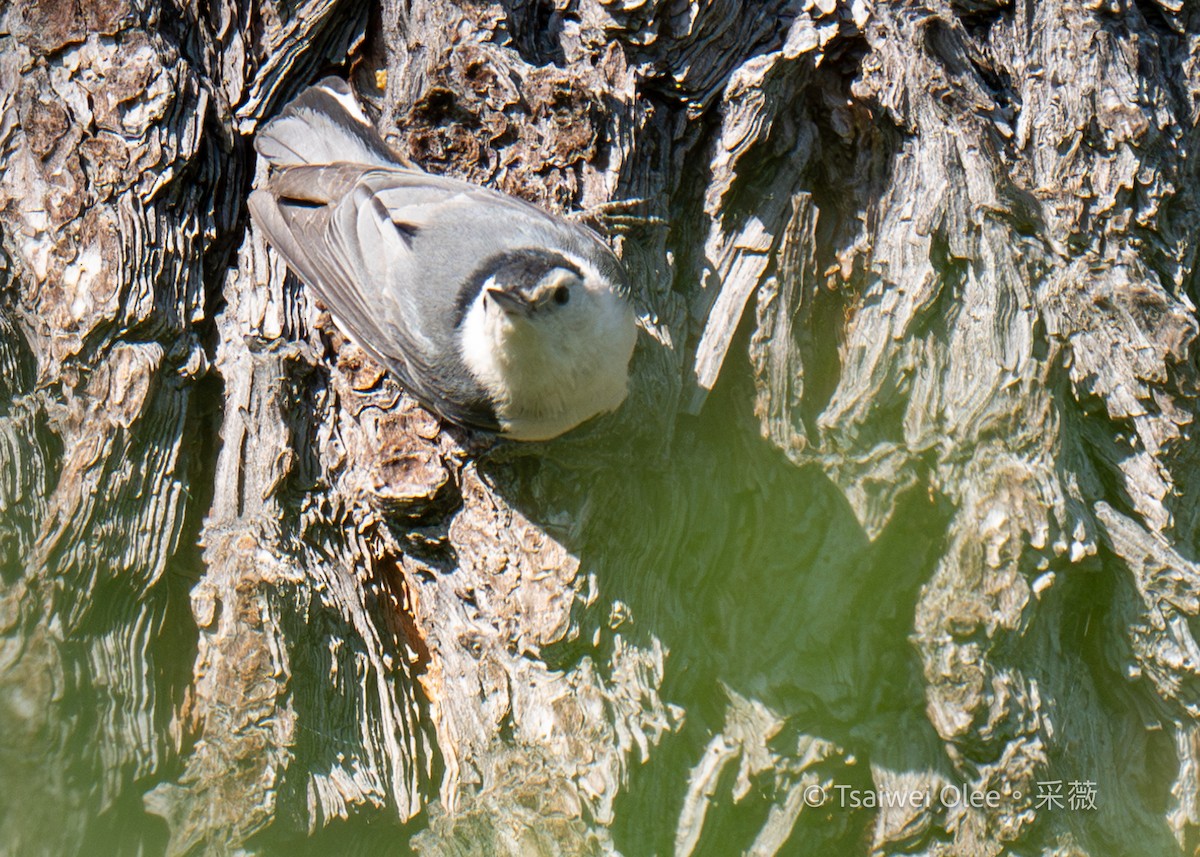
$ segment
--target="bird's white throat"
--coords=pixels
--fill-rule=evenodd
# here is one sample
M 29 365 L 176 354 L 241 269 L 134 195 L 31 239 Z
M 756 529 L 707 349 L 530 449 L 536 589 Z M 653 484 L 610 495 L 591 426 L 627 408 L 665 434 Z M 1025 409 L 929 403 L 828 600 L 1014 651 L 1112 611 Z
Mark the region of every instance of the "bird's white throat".
M 539 440 L 555 437 L 598 414 L 616 409 L 626 398 L 629 362 L 636 339 L 636 327 L 631 307 L 623 298 L 608 290 L 580 290 L 576 300 L 584 306 L 541 309 L 526 318 L 505 313 L 494 300 L 488 300 L 486 287 L 471 306 L 460 328 L 462 357 L 469 371 L 492 398 L 503 433 L 519 440 Z

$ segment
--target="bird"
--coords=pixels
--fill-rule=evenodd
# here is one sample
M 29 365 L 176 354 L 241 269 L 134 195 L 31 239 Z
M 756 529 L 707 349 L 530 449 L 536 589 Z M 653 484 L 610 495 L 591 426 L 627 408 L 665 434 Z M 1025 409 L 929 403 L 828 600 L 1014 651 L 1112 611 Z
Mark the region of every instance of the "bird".
M 591 229 L 518 198 L 459 179 L 424 172 L 394 152 L 371 123 L 346 80 L 331 76 L 303 90 L 255 134 L 255 148 L 268 165 L 267 177 L 247 200 L 253 221 L 299 279 L 325 304 L 338 328 L 386 368 L 426 408 L 451 423 L 521 441 L 550 441 L 602 413 L 615 411 L 626 398 L 637 327 L 629 280 L 615 252 Z

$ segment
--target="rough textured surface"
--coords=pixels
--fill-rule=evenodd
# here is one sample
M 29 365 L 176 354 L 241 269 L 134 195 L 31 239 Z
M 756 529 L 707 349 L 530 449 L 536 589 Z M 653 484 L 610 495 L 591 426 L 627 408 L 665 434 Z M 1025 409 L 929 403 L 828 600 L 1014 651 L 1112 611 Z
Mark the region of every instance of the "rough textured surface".
M 1163 8 L 1044 3 L 1007 8 L 874 6 L 862 34 L 869 46 L 851 96 L 877 116 L 855 144 L 874 153 L 883 172 L 864 170 L 846 193 L 860 208 L 822 207 L 815 182 L 800 189 L 780 257 L 780 277 L 760 288 L 754 356 L 763 429 L 797 462 L 817 462 L 843 490 L 868 534 L 881 533 L 913 488 L 938 494 L 951 510 L 942 557 L 916 603 L 914 640 L 924 665 L 929 719 L 946 745 L 957 780 L 1022 796 L 994 810 L 959 810 L 918 837 L 930 853 L 998 853 L 1003 842 L 1059 843 L 1058 848 L 1166 853 L 1174 846 L 1153 805 L 1128 792 L 1135 771 L 1154 767 L 1153 729 L 1192 731 L 1185 690 L 1194 674 L 1189 577 L 1197 530 L 1191 489 L 1196 447 L 1189 437 L 1196 410 L 1195 237 L 1189 228 L 1197 193 L 1189 162 L 1195 119 L 1188 19 Z M 1052 770 L 1064 780 L 1097 780 L 1100 794 L 1117 795 L 1079 827 L 1068 814 L 1036 811 L 1037 784 Z M 1169 825 L 1180 846 L 1194 839 L 1193 749 L 1181 736 L 1179 802 Z M 835 348 L 840 369 L 833 389 L 812 397 L 802 382 L 825 348 Z M 846 294 L 844 319 L 833 343 L 820 332 L 825 290 Z M 820 271 L 821 236 L 833 233 L 838 248 L 831 268 Z M 876 848 L 901 843 L 891 825 L 876 828 Z M 1079 619 L 1095 611 L 1096 596 L 1107 605 L 1095 629 Z M 1135 681 L 1110 697 L 1122 673 Z M 808 192 L 818 199 L 815 231 Z M 951 839 L 935 845 L 938 827 Z
M 0 847 L 13 853 L 82 854 L 101 840 L 120 853 L 248 853 L 307 837 L 326 845 L 359 820 L 424 854 L 793 853 L 1080 854 L 1192 852 L 1200 840 L 1197 442 L 1196 142 L 1200 17 L 1183 4 L 676 0 L 177 2 L 23 0 L 0 12 L 0 753 L 25 799 L 0 807 Z M 308 81 L 339 67 L 355 81 L 399 151 L 415 162 L 603 221 L 605 203 L 633 201 L 614 240 L 638 286 L 644 328 L 629 406 L 568 439 L 519 448 L 440 426 L 333 327 L 249 226 L 243 203 L 256 171 L 250 140 L 256 126 Z M 996 789 L 998 805 L 831 809 L 806 797 L 841 786 L 883 790 Z M 1043 780 L 1095 781 L 1101 805 L 1090 812 L 1052 812 L 1034 799 Z M 705 432 L 718 419 L 745 429 L 732 444 Z M 888 567 L 887 591 L 858 572 Z

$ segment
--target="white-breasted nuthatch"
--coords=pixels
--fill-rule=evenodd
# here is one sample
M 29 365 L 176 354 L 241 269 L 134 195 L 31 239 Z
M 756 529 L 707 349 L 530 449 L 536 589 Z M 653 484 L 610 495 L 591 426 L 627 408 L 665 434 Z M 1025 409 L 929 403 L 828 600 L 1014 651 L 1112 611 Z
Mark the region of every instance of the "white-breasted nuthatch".
M 302 92 L 257 134 L 256 148 L 272 167 L 266 186 L 250 195 L 252 217 L 295 273 L 325 302 L 340 329 L 388 368 L 423 405 L 452 422 L 522 440 L 544 440 L 558 436 L 594 416 L 617 408 L 625 398 L 636 329 L 626 276 L 616 256 L 594 232 L 521 200 L 456 179 L 432 175 L 403 164 L 371 125 L 346 82 L 330 77 Z

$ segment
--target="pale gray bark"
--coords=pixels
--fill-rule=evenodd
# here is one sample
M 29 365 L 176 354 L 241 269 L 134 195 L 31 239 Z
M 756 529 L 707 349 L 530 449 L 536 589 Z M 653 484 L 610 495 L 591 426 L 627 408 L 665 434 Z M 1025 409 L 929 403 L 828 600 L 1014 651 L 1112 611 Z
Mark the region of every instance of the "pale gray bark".
M 1196 139 L 1200 16 L 1175 3 L 621 2 L 179 2 L 19 0 L 0 10 L 0 738 L 5 775 L 0 848 L 17 854 L 90 852 L 98 840 L 145 853 L 249 853 L 304 839 L 441 854 L 722 853 L 1161 854 L 1195 847 L 1200 809 L 1197 444 Z M 399 152 L 414 160 L 568 212 L 636 198 L 654 217 L 615 237 L 645 314 L 629 404 L 579 433 L 547 445 L 504 445 L 436 423 L 331 324 L 246 220 L 244 198 L 259 172 L 250 141 L 257 126 L 308 82 L 339 67 L 353 79 Z M 996 789 L 998 807 L 806 808 L 808 787 Z M 1036 806 L 1039 780 L 1095 781 L 1101 805 L 1077 813 Z M 886 591 L 865 567 L 894 569 Z

